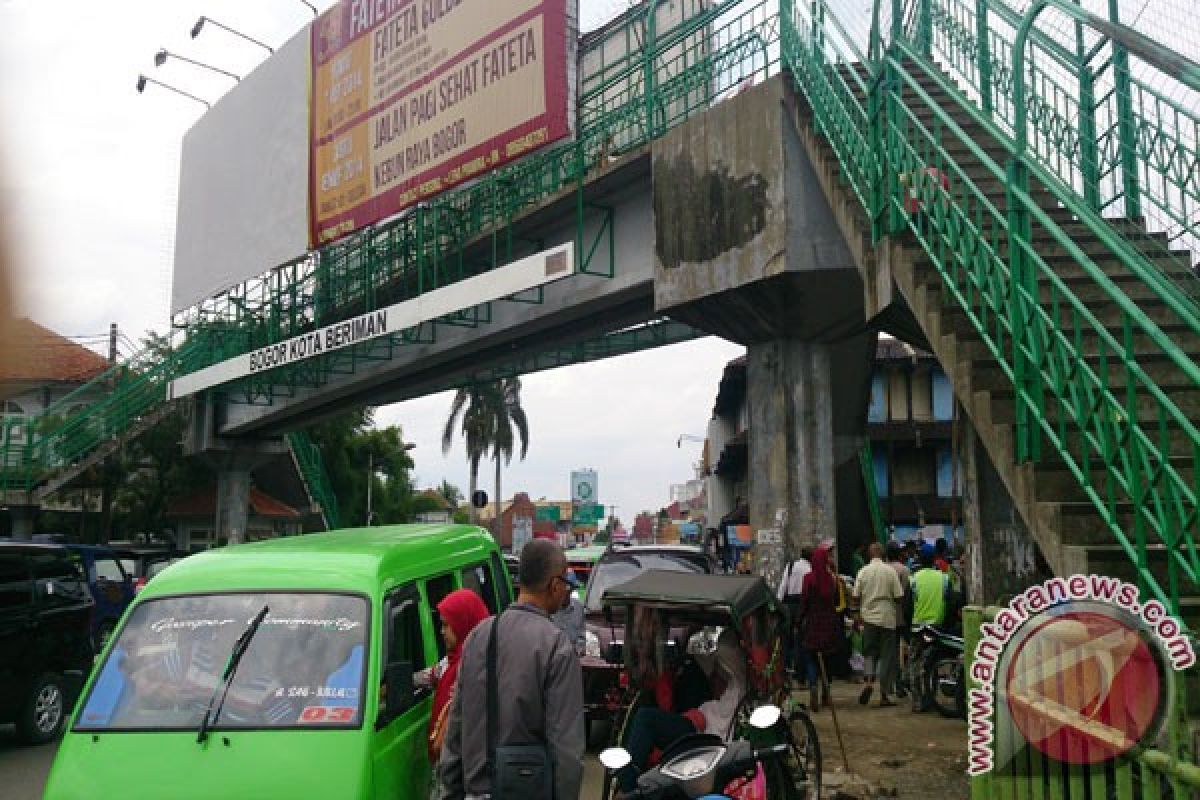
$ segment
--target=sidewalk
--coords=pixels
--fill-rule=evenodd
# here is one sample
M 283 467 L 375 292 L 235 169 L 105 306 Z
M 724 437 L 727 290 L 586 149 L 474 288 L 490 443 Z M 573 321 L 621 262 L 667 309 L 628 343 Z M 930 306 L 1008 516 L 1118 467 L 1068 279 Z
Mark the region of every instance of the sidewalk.
M 850 774 L 845 770 L 830 711 L 824 709 L 813 715 L 819 736 L 824 766 L 824 797 L 833 800 L 864 800 L 879 797 L 966 799 L 968 795 L 966 768 L 966 721 L 958 719 L 945 719 L 935 711 L 918 714 L 911 711 L 907 698 L 891 708 L 878 708 L 878 691 L 872 698 L 872 705 L 860 706 L 857 699 L 863 684 L 835 681 L 832 687 L 833 698 L 850 766 Z

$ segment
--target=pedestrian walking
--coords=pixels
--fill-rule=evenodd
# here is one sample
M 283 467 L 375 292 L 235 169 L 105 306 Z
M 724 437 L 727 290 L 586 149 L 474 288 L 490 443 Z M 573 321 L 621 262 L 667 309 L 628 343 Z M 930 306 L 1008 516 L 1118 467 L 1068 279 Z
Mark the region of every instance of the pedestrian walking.
M 912 605 L 911 598 L 911 572 L 903 562 L 903 552 L 899 542 L 892 541 L 887 544 L 886 556 L 888 565 L 894 569 L 905 593 L 898 605 L 898 613 L 896 629 L 894 659 L 895 668 L 893 672 L 894 679 L 892 684 L 883 686 L 880 691 L 898 697 L 904 697 L 907 693 L 900 679 L 906 673 L 904 668 L 907 654 L 907 645 L 910 637 Z
M 811 548 L 803 548 L 798 559 L 789 563 L 786 568 L 777 592 L 777 597 L 788 611 L 790 623 L 788 634 L 786 659 L 792 672 L 803 680 L 807 675 L 807 654 L 803 644 L 803 633 L 801 625 L 800 608 L 804 577 L 812 571 L 810 559 L 812 554 Z
M 866 684 L 859 696 L 860 704 L 866 705 L 871 698 L 877 676 L 880 683 L 880 707 L 895 705 L 889 696 L 888 688 L 894 686 L 896 665 L 893 659 L 898 615 L 898 602 L 903 599 L 904 590 L 896 571 L 882 561 L 883 547 L 878 543 L 872 543 L 868 551 L 870 561 L 857 574 L 853 593 L 859 601 L 860 613 L 864 626 L 863 637 L 864 673 Z
M 585 617 L 586 611 L 582 602 L 576 594 L 582 585 L 572 570 L 568 570 L 566 577 L 571 588 L 568 598 L 568 604 L 553 614 L 551 618 L 555 625 L 567 635 L 578 655 L 583 656 L 586 644 L 586 626 Z
M 482 622 L 468 638 L 461 657 L 457 688 L 453 697 L 439 771 L 445 800 L 575 800 L 580 796 L 585 739 L 582 676 L 578 658 L 566 634 L 552 623 L 550 615 L 567 605 L 571 591 L 566 558 L 557 543 L 539 539 L 524 545 L 519 564 L 520 592 L 516 602 L 498 616 Z
M 948 609 L 952 602 L 950 577 L 936 566 L 936 554 L 933 547 L 926 545 L 921 549 L 920 558 L 921 567 L 913 574 L 910 582 L 913 599 L 912 625 L 928 624 L 940 627 L 945 623 Z
M 818 711 L 823 701 L 827 708 L 830 703 L 830 690 L 826 665 L 836 650 L 838 642 L 838 628 L 842 623 L 842 619 L 836 608 L 839 598 L 837 584 L 840 580 L 833 570 L 830 560 L 830 550 L 824 546 L 813 551 L 811 558 L 811 571 L 803 578 L 800 602 L 797 614 L 802 628 L 801 640 L 808 656 L 806 667 L 809 692 L 809 706 L 812 711 Z

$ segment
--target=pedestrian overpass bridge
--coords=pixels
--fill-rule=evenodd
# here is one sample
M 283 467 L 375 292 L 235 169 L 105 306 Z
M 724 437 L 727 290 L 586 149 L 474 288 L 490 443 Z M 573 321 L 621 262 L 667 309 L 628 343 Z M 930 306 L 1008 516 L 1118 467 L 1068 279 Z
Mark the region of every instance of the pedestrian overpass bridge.
M 1169 42 L 1196 40 L 1196 22 L 1145 31 L 1114 1 L 1099 14 L 1066 0 L 878 0 L 869 27 L 826 0 L 698 4 L 690 18 L 581 82 L 576 137 L 211 298 L 175 318 L 177 346 L 165 357 L 144 357 L 97 379 L 114 386 L 105 400 L 69 415 L 70 398 L 38 420 L 7 420 L 4 462 L 7 495 L 35 500 L 152 423 L 167 404 L 193 398 L 203 442 L 279 435 L 350 405 L 390 402 L 493 378 L 593 360 L 715 333 L 750 346 L 750 380 L 768 388 L 757 426 L 762 488 L 751 490 L 751 516 L 764 521 L 786 506 L 786 541 L 803 542 L 833 529 L 834 473 L 866 405 L 850 402 L 870 365 L 861 332 L 886 328 L 935 352 L 1016 510 L 1056 573 L 1099 572 L 1128 577 L 1195 625 L 1199 597 L 1200 445 L 1200 306 L 1194 269 L 1200 246 L 1200 66 Z M 636 8 L 622 22 L 624 36 L 642 24 Z M 23 439 L 9 435 L 17 424 L 34 433 Z

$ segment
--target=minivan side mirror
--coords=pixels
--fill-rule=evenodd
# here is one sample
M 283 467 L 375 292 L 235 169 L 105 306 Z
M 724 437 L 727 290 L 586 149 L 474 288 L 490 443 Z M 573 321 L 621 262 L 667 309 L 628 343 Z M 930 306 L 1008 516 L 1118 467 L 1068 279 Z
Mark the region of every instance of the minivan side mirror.
M 385 696 L 384 717 L 389 720 L 402 713 L 410 706 L 414 694 L 413 667 L 412 662 L 395 662 L 388 664 L 385 670 Z

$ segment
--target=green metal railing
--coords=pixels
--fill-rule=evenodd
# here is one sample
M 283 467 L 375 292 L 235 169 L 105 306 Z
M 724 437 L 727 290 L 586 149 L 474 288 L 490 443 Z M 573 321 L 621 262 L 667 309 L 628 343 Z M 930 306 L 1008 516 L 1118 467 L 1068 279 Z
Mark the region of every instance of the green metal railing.
M 886 545 L 889 538 L 889 533 L 882 517 L 874 469 L 874 459 L 870 440 L 866 439 L 860 451 L 859 458 L 861 471 L 871 525 L 877 541 L 882 545 Z
M 909 241 L 940 277 L 946 297 L 968 316 L 1011 394 L 1018 461 L 1054 460 L 1073 475 L 1135 567 L 1145 590 L 1179 611 L 1181 598 L 1200 589 L 1200 554 L 1197 550 L 1199 433 L 1191 420 L 1191 393 L 1200 386 L 1200 372 L 1191 355 L 1200 351 L 1200 320 L 1188 296 L 1146 264 L 1151 258 L 1037 157 L 1033 119 L 1039 81 L 1011 79 L 1015 138 L 944 76 L 918 34 L 930 29 L 944 0 L 916 0 L 908 8 L 929 9 L 930 24 L 922 24 L 904 9 L 893 9 L 893 24 L 877 23 L 868 59 L 819 2 L 784 4 L 783 59 L 812 110 L 812 123 L 836 155 L 845 186 L 861 203 L 875 240 Z M 1026 76 L 1024 47 L 1014 47 L 1010 76 Z M 1083 24 L 1097 24 L 1092 17 L 1056 0 L 1053 5 Z M 1104 23 L 1110 36 L 1127 36 L 1127 29 Z
M 1060 763 L 1049 758 L 1032 746 L 1016 747 L 1020 736 L 1011 721 L 1004 718 L 1004 703 L 993 701 L 993 706 L 1001 711 L 989 718 L 995 739 L 993 746 L 997 752 L 1012 753 L 1013 757 L 1005 763 L 998 763 L 991 772 L 971 778 L 971 800 L 994 800 L 1031 797 L 1114 798 L 1125 800 L 1159 800 L 1164 797 L 1185 798 L 1200 795 L 1200 767 L 1174 756 L 1169 750 L 1150 748 L 1119 757 L 1111 763 L 1092 766 Z M 971 669 L 983 622 L 994 620 L 1000 608 L 967 607 L 963 613 L 967 690 L 980 689 L 982 685 L 972 677 Z M 1167 717 L 1166 742 L 1173 746 L 1190 735 L 1179 714 Z
M 300 471 L 311 495 L 318 505 L 327 530 L 334 530 L 341 527 L 337 499 L 325 468 L 321 451 L 306 431 L 294 431 L 287 435 L 288 442 Z
M 1171 100 L 1172 115 L 1151 113 L 1136 97 L 1168 100 L 1151 87 L 1173 82 L 1200 98 L 1200 74 L 1189 61 L 1110 19 L 1097 17 L 1068 2 L 1036 0 L 1020 11 L 995 0 L 914 0 L 876 8 L 868 41 L 848 33 L 820 0 L 783 2 L 783 62 L 806 101 L 808 121 L 836 158 L 840 188 L 859 202 L 859 222 L 880 248 L 905 247 L 921 273 L 936 272 L 944 302 L 961 310 L 982 343 L 972 378 L 991 388 L 993 419 L 1012 418 L 1015 458 L 1068 472 L 1130 563 L 1145 598 L 1156 597 L 1179 615 L 1185 599 L 1199 595 L 1200 433 L 1192 421 L 1200 407 L 1200 323 L 1190 266 L 1195 257 L 1196 111 L 1200 104 Z M 1168 752 L 1151 751 L 1108 770 L 1081 771 L 1028 758 L 1010 774 L 994 775 L 973 787 L 973 797 L 1155 797 L 1169 784 L 1177 797 L 1192 796 L 1198 777 L 1186 732 L 1185 682 L 1181 680 L 1171 712 Z M 1060 46 L 1050 25 L 1034 24 L 1049 7 L 1078 34 L 1078 47 Z M 1164 158 L 1150 159 L 1135 144 L 1147 138 L 1163 148 Z M 1098 68 L 1093 59 L 1107 47 L 1112 63 Z M 1080 85 L 1063 83 L 1062 74 L 1074 69 Z M 1126 62 L 1135 55 L 1142 64 L 1135 77 Z M 976 620 L 967 645 L 979 639 Z

